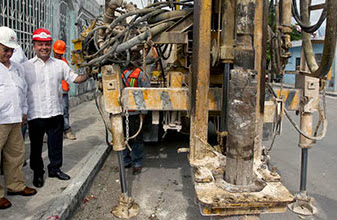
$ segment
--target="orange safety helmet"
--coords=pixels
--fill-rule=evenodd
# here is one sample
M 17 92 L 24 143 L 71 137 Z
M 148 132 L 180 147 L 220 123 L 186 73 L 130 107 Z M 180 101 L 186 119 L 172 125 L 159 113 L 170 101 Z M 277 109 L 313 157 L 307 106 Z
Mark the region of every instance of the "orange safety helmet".
M 65 42 L 61 40 L 57 40 L 53 45 L 53 51 L 59 54 L 64 54 L 66 51 L 66 44 Z
M 38 28 L 40 29 L 36 29 L 33 33 L 33 37 L 32 40 L 35 41 L 52 41 L 51 33 L 46 29 L 42 28 Z

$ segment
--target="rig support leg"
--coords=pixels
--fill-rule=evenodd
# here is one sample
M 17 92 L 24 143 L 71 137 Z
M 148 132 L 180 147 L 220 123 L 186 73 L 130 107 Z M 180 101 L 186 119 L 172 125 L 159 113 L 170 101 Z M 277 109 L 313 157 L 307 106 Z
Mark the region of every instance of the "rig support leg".
M 121 114 L 113 115 L 111 114 L 110 116 L 113 140 L 115 145 L 113 147 L 116 152 L 117 150 L 118 157 L 119 169 L 121 188 L 121 194 L 119 202 L 112 210 L 111 212 L 115 217 L 120 218 L 127 219 L 138 215 L 140 209 L 138 204 L 134 202 L 132 198 L 128 196 L 127 184 L 124 165 L 123 158 L 123 150 L 125 149 L 122 118 Z

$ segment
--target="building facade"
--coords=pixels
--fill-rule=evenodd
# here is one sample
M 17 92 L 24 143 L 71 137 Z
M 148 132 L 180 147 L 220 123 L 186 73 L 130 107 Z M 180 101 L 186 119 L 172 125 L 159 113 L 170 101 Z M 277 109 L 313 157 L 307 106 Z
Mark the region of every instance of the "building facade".
M 291 58 L 288 59 L 288 63 L 285 68 L 286 74 L 285 74 L 283 82 L 286 84 L 294 85 L 295 83 L 295 77 L 297 73 L 296 69 L 297 70 L 299 70 L 301 53 L 302 49 L 301 44 L 302 46 L 302 41 L 293 41 L 292 44 L 292 48 L 289 50 L 291 54 Z M 327 77 L 327 90 L 333 91 L 337 91 L 337 84 L 336 86 L 337 81 L 336 76 L 337 68 L 336 64 L 337 58 L 336 59 L 337 54 L 335 52 L 335 56 L 333 64 L 331 69 Z M 314 55 L 316 59 L 317 63 L 320 63 L 322 58 L 324 43 L 324 39 L 323 37 L 321 38 L 313 39 L 312 42 Z
M 31 40 L 33 31 L 38 28 L 46 28 L 50 30 L 54 41 L 60 39 L 66 42 L 67 46 L 67 51 L 65 55 L 66 60 L 70 60 L 70 55 L 73 48 L 72 40 L 78 38 L 78 37 L 82 30 L 88 26 L 94 18 L 98 16 L 102 7 L 96 1 L 76 0 L 0 0 L 0 26 L 7 26 L 15 30 L 18 36 L 19 41 L 28 58 L 32 58 L 34 54 Z M 85 83 L 78 85 L 70 85 L 70 95 L 75 96 L 79 95 L 95 88 L 95 84 L 93 80 L 90 80 Z M 75 71 L 80 73 L 84 70 L 77 70 Z

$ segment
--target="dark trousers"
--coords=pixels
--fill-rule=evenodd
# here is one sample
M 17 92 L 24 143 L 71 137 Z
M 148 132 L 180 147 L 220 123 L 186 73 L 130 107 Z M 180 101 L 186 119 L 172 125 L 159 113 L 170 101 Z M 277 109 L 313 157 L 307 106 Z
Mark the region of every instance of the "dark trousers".
M 135 167 L 142 167 L 143 163 L 144 151 L 143 132 L 143 128 L 138 135 L 133 139 L 129 140 L 129 144 L 132 149 L 131 153 L 130 151 L 126 146 L 126 148 L 123 152 L 124 162 L 124 166 L 131 164 Z M 129 115 L 129 135 L 130 137 L 134 135 L 138 130 L 139 129 L 140 121 L 139 114 L 135 115 Z M 123 120 L 124 126 L 124 136 L 125 134 L 125 128 L 126 128 L 125 124 L 125 120 Z
M 29 128 L 29 135 L 31 144 L 30 161 L 30 168 L 34 171 L 34 175 L 44 175 L 44 165 L 42 157 L 43 137 L 46 132 L 48 136 L 47 146 L 48 144 L 48 155 L 50 162 L 48 166 L 48 173 L 54 173 L 60 170 L 61 165 L 62 167 L 63 153 L 63 134 L 64 120 L 62 114 L 54 117 L 44 119 L 40 118 L 34 119 L 28 122 Z
M 63 109 L 64 125 L 64 132 L 68 131 L 70 129 L 69 116 L 69 97 L 68 93 L 63 93 Z

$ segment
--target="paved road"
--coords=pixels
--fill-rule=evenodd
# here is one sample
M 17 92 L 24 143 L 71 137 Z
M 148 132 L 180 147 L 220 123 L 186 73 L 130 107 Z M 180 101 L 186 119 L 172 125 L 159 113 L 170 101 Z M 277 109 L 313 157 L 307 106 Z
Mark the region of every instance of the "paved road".
M 199 209 L 195 202 L 195 197 L 191 177 L 191 172 L 185 154 L 177 154 L 176 150 L 181 147 L 188 147 L 188 137 L 171 134 L 167 137 L 168 141 L 146 145 L 146 158 L 142 174 L 138 176 L 132 176 L 131 170 L 127 170 L 128 187 L 134 198 L 141 208 L 140 214 L 136 219 L 142 220 L 146 219 L 155 220 L 181 220 L 210 219 L 200 215 Z M 337 111 L 337 98 L 327 97 L 329 127 L 326 138 L 318 143 L 310 150 L 309 159 L 308 192 L 315 198 L 319 212 L 316 217 L 306 219 L 322 219 L 326 220 L 337 219 L 336 209 L 337 205 L 337 190 L 335 190 L 337 183 L 337 171 L 336 167 L 337 161 L 337 121 L 336 117 Z M 120 193 L 120 188 L 116 153 L 112 152 L 102 169 L 97 176 L 84 201 L 73 218 L 77 220 L 98 219 L 115 219 L 110 212 L 112 207 L 117 203 Z M 300 158 L 300 150 L 297 146 L 298 142 L 298 135 L 286 118 L 283 124 L 283 134 L 276 139 L 276 143 L 271 154 L 272 165 L 277 167 L 282 177 L 284 185 L 293 193 L 298 192 L 299 186 Z M 261 215 L 262 220 L 285 219 L 295 220 L 300 218 L 296 215 L 288 211 L 285 213 L 279 214 Z
M 326 138 L 316 143 L 312 149 L 309 150 L 308 179 L 307 189 L 309 194 L 315 198 L 319 211 L 315 219 L 324 219 L 328 220 L 333 219 L 337 219 L 336 209 L 337 207 L 337 192 L 336 188 L 337 182 L 337 171 L 336 167 L 337 161 L 337 106 L 337 97 L 327 97 L 327 106 L 328 128 Z M 300 176 L 301 149 L 297 147 L 298 143 L 298 136 L 295 130 L 290 124 L 286 118 L 283 125 L 283 130 L 282 135 L 278 138 L 273 151 L 272 152 L 272 162 L 277 168 L 282 177 L 284 185 L 293 193 L 298 193 L 300 181 L 299 174 Z M 289 213 L 286 215 L 280 215 L 261 219 L 284 219 L 285 216 L 290 217 L 286 219 L 299 219 Z

